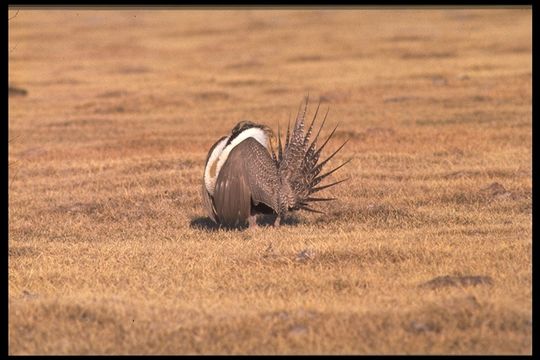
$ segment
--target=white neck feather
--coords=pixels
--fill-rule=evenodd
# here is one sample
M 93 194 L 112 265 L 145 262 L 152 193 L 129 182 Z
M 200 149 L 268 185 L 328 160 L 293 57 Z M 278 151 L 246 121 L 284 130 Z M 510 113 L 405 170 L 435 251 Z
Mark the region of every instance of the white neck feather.
M 262 129 L 254 127 L 245 130 L 232 140 L 230 144 L 225 147 L 226 142 L 228 141 L 229 137 L 221 141 L 214 149 L 210 157 L 205 170 L 205 186 L 209 193 L 213 196 L 217 178 L 222 167 L 229 155 L 232 149 L 246 139 L 250 137 L 254 138 L 266 148 L 269 140 L 266 132 Z M 214 178 L 210 176 L 210 168 L 215 161 L 217 161 L 216 169 Z
M 213 196 L 216 181 L 218 172 L 216 168 L 215 176 L 211 177 L 210 170 L 213 164 L 213 163 L 217 161 L 219 156 L 223 150 L 229 138 L 230 137 L 226 137 L 226 138 L 219 142 L 214 148 L 209 158 L 205 168 L 204 179 L 205 185 L 208 192 Z

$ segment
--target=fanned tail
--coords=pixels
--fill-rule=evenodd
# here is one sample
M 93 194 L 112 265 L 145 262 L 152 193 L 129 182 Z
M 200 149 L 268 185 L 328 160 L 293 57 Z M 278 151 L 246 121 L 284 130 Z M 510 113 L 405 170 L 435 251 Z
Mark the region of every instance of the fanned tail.
M 281 132 L 278 123 L 278 147 L 277 162 L 282 184 L 282 197 L 281 202 L 286 210 L 304 210 L 319 213 L 323 213 L 308 206 L 311 202 L 315 202 L 336 200 L 332 198 L 323 198 L 311 197 L 310 195 L 348 180 L 344 179 L 327 185 L 317 186 L 322 180 L 348 163 L 351 159 L 328 172 L 320 175 L 323 168 L 337 153 L 341 151 L 348 141 L 347 139 L 340 147 L 324 160 L 319 162 L 320 154 L 337 130 L 336 126 L 320 147 L 317 144 L 322 129 L 325 124 L 328 113 L 328 109 L 312 142 L 310 140 L 320 107 L 320 100 L 309 126 L 306 132 L 304 124 L 309 100 L 309 94 L 300 106 L 294 125 L 291 132 L 290 119 L 287 131 L 284 150 L 281 144 Z

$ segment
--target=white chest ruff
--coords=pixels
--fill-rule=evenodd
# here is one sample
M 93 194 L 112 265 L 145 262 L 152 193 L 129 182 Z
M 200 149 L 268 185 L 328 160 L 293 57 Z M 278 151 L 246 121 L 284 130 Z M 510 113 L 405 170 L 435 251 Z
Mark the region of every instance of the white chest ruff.
M 241 133 L 231 141 L 229 145 L 225 146 L 229 138 L 230 137 L 225 138 L 215 147 L 210 156 L 205 169 L 204 178 L 206 188 L 210 195 L 213 196 L 215 188 L 216 180 L 223 165 L 227 159 L 232 149 L 246 139 L 252 137 L 267 148 L 269 139 L 265 131 L 259 128 L 249 128 Z M 210 169 L 216 162 L 216 167 L 214 172 L 214 176 L 211 176 Z

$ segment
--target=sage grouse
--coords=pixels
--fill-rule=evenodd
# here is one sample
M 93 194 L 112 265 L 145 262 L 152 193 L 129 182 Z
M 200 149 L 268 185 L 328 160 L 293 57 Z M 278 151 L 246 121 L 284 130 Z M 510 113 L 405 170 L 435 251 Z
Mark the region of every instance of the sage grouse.
M 322 150 L 336 131 L 337 125 L 320 147 L 317 146 L 317 141 L 325 122 L 328 111 L 313 141 L 308 143 L 320 105 L 318 106 L 307 132 L 303 131 L 308 101 L 306 97 L 304 108 L 300 108 L 291 134 L 289 121 L 284 149 L 281 140 L 281 134 L 278 124 L 277 155 L 274 149 L 274 135 L 269 127 L 248 121 L 241 121 L 232 130 L 231 134 L 221 137 L 211 148 L 207 156 L 203 177 L 202 196 L 205 209 L 214 222 L 229 227 L 245 225 L 247 220 L 250 227 L 255 226 L 257 214 L 273 214 L 277 215 L 274 225 L 279 227 L 280 219 L 290 211 L 301 210 L 323 213 L 308 206 L 310 202 L 335 200 L 331 198 L 317 198 L 310 195 L 342 182 L 348 179 L 321 186 L 317 186 L 322 180 L 346 164 L 349 160 L 330 171 L 320 174 L 324 165 L 343 148 L 347 141 L 325 160 L 318 162 Z

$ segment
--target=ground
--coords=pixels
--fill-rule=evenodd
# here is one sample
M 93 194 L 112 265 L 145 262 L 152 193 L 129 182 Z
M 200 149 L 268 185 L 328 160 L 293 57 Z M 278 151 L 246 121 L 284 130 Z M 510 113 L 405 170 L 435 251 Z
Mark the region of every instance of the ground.
M 9 354 L 531 354 L 532 340 L 532 149 L 532 16 L 530 8 L 293 9 L 247 8 L 215 9 L 9 9 L 9 201 L 8 306 Z M 254 230 L 224 230 L 213 226 L 202 208 L 199 192 L 205 158 L 211 145 L 241 120 L 252 120 L 275 128 L 286 123 L 309 92 L 311 116 L 320 100 L 322 111 L 330 110 L 323 135 L 340 124 L 325 154 L 351 139 L 330 165 L 353 159 L 328 180 L 352 179 L 320 194 L 339 198 L 319 206 L 327 215 L 298 212 L 279 228 L 263 225 Z

